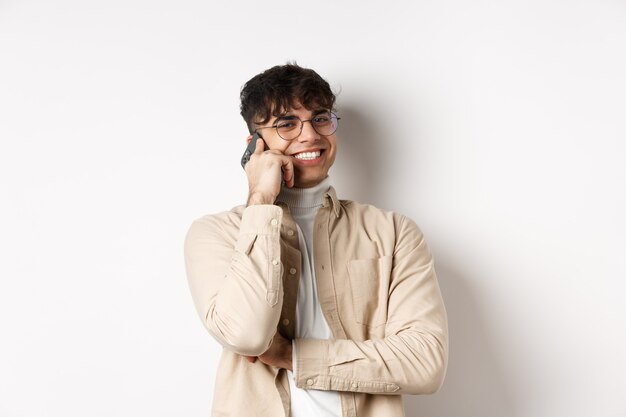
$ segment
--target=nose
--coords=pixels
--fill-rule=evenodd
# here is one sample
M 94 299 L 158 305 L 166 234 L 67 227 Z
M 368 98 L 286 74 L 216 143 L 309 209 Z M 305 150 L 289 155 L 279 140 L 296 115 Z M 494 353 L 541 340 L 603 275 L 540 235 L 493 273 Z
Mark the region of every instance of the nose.
M 319 139 L 320 137 L 319 133 L 314 129 L 311 121 L 308 120 L 302 123 L 302 131 L 300 135 L 297 139 L 298 141 L 303 142 L 314 141 Z

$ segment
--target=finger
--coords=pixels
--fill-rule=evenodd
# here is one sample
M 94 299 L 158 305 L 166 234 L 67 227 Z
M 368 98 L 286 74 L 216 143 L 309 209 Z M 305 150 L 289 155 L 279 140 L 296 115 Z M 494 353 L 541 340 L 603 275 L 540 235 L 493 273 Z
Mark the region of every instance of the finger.
M 291 159 L 292 158 L 287 158 L 283 160 L 282 169 L 283 173 L 283 177 L 287 186 L 290 188 L 294 186 L 295 180 L 295 175 L 293 163 Z
M 259 138 L 256 142 L 256 147 L 254 153 L 258 155 L 264 152 L 264 148 L 265 148 L 263 139 Z

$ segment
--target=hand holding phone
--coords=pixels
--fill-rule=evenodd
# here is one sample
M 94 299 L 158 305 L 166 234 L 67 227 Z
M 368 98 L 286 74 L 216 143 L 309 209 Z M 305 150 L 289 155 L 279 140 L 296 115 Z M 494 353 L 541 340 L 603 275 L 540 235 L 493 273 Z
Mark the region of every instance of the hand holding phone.
M 255 204 L 273 204 L 280 191 L 281 187 L 285 185 L 292 188 L 294 184 L 294 171 L 293 162 L 291 158 L 285 155 L 279 150 L 270 150 L 265 142 L 259 134 L 255 132 L 241 158 L 241 164 L 245 171 L 248 177 L 249 187 L 248 205 Z M 254 164 L 247 168 L 247 166 L 254 154 L 255 156 Z M 258 139 L 263 140 L 263 146 L 257 146 Z

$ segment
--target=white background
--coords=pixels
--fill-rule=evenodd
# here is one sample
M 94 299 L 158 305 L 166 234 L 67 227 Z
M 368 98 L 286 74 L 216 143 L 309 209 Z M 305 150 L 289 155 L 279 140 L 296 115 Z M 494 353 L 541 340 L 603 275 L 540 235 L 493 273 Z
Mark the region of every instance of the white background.
M 626 417 L 626 163 L 626 2 L 614 0 L 356 2 L 227 2 L 120 0 L 3 1 L 0 9 L 0 417 L 209 416 L 219 347 L 202 328 L 187 288 L 182 253 L 183 239 L 191 220 L 244 202 L 246 181 L 239 163 L 247 131 L 238 113 L 238 91 L 245 81 L 268 67 L 291 60 L 316 69 L 339 92 L 340 154 L 331 175 L 340 196 L 372 203 L 407 214 L 422 226 L 435 257 L 450 320 L 451 348 L 448 374 L 443 390 L 431 397 L 406 397 L 408 417 Z

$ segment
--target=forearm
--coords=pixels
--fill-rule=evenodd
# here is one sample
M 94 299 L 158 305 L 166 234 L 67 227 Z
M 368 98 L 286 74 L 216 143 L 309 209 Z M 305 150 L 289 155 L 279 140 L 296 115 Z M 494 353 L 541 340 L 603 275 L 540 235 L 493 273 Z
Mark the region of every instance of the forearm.
M 296 362 L 294 364 L 296 385 L 304 389 L 313 389 L 360 392 L 378 394 L 428 394 L 437 391 L 444 379 L 447 363 L 447 334 L 421 333 L 411 330 L 377 340 L 358 341 L 339 339 L 322 340 L 318 339 L 295 339 Z
M 279 319 L 282 305 L 281 265 L 280 260 L 280 227 L 282 219 L 282 210 L 278 206 L 264 205 L 247 208 L 243 213 L 239 230 L 232 231 L 232 225 L 217 223 L 199 224 L 195 221 L 186 238 L 185 253 L 188 279 L 196 307 L 208 331 L 226 348 L 245 355 L 259 355 L 269 347 Z

